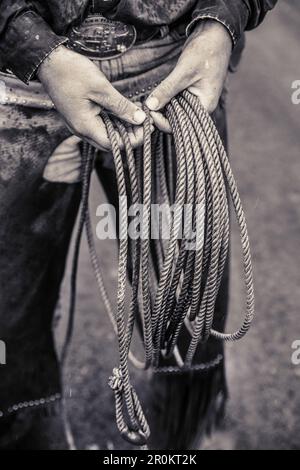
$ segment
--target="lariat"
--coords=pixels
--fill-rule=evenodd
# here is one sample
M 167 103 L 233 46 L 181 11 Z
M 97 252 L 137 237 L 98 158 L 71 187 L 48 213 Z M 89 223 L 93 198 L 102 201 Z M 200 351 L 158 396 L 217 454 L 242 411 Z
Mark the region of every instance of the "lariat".
M 128 127 L 104 112 L 101 113 L 111 144 L 116 174 L 120 205 L 117 307 L 113 309 L 106 289 L 100 261 L 96 252 L 89 211 L 89 199 L 90 181 L 97 150 L 84 143 L 83 160 L 82 200 L 72 268 L 70 318 L 64 357 L 72 334 L 76 293 L 76 276 L 80 243 L 84 227 L 86 231 L 91 260 L 100 293 L 118 340 L 119 362 L 108 382 L 115 395 L 116 420 L 119 431 L 128 442 L 143 447 L 149 439 L 150 429 L 137 394 L 131 383 L 129 365 L 130 360 L 137 368 L 159 370 L 161 360 L 173 359 L 178 370 L 186 371 L 195 367 L 194 360 L 198 345 L 212 337 L 225 341 L 238 341 L 248 332 L 254 317 L 254 291 L 251 256 L 246 221 L 239 194 L 226 151 L 213 121 L 195 96 L 186 91 L 172 100 L 166 108 L 166 115 L 172 130 L 172 136 L 167 136 L 157 131 L 151 136 L 151 119 L 149 111 L 144 107 L 147 117 L 144 123 L 144 148 L 135 150 L 131 146 Z M 243 261 L 246 298 L 245 316 L 239 329 L 231 334 L 214 329 L 215 307 L 228 256 L 230 233 L 229 206 L 231 200 L 240 232 Z M 154 267 L 151 245 L 151 235 L 153 227 L 151 212 L 153 204 L 163 204 L 174 209 L 169 211 L 169 239 L 159 238 L 153 241 L 156 262 Z M 129 202 L 131 207 L 141 208 L 139 231 L 141 235 L 132 239 L 128 236 L 129 220 Z M 135 327 L 140 333 L 145 353 L 143 359 L 136 358 L 131 349 Z M 179 348 L 182 329 L 187 329 L 189 336 L 188 347 L 183 351 Z M 126 282 L 129 257 L 132 268 L 130 283 Z M 132 293 L 128 312 L 125 307 L 128 290 Z M 120 149 L 119 136 L 122 140 L 124 151 Z

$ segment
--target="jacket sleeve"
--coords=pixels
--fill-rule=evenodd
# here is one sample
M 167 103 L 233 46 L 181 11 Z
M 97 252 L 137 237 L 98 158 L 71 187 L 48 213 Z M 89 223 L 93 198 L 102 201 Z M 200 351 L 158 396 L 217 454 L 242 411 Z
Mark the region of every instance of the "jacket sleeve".
M 0 66 L 13 72 L 19 78 L 26 83 L 33 77 L 39 66 L 48 55 L 57 47 L 67 41 L 67 38 L 55 34 L 45 20 L 34 9 L 26 0 L 0 0 Z
M 196 23 L 197 22 L 202 19 L 214 19 L 224 25 L 228 30 L 232 38 L 234 46 L 236 44 L 245 30 L 252 29 L 258 26 L 263 20 L 268 11 L 272 9 L 278 1 L 276 0 L 199 0 L 193 12 L 193 17 L 191 22 L 187 28 L 187 34 L 189 34 Z

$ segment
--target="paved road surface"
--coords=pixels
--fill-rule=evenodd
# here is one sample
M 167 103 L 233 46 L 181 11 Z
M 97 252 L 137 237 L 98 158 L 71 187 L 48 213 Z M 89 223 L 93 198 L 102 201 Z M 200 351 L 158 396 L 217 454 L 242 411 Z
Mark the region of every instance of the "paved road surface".
M 300 231 L 300 107 L 291 103 L 291 83 L 300 78 L 300 8 L 297 0 L 289 1 L 282 0 L 274 13 L 270 15 L 262 27 L 248 35 L 248 47 L 238 74 L 231 77 L 228 101 L 232 163 L 242 193 L 249 224 L 255 268 L 257 303 L 257 320 L 252 331 L 244 341 L 227 348 L 228 375 L 231 398 L 228 408 L 227 432 L 217 436 L 206 444 L 206 448 L 261 449 L 300 449 L 300 367 L 291 365 L 291 343 L 300 337 L 300 272 L 299 267 Z M 78 308 L 75 335 L 66 374 L 69 413 L 77 444 L 81 448 L 125 449 L 125 445 L 116 432 L 114 421 L 113 400 L 106 383 L 112 368 L 116 363 L 116 348 L 112 331 L 98 297 L 85 246 L 81 258 Z M 231 296 L 230 329 L 238 324 L 243 306 L 238 240 L 236 232 L 234 238 Z M 108 285 L 112 295 L 115 291 L 115 245 L 111 243 L 99 244 L 99 253 L 103 260 Z M 102 200 L 99 188 L 94 184 L 94 209 Z M 142 378 L 136 375 L 135 382 L 142 383 Z

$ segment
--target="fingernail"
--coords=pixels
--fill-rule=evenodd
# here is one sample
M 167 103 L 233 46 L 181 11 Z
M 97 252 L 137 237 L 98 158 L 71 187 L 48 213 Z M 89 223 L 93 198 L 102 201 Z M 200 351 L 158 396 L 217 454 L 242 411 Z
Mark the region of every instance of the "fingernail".
M 146 114 L 145 113 L 143 110 L 137 110 L 134 114 L 134 119 L 137 125 L 138 124 L 142 124 L 146 118 Z
M 155 97 L 151 97 L 147 99 L 146 104 L 149 109 L 153 111 L 155 111 L 159 109 L 159 100 Z

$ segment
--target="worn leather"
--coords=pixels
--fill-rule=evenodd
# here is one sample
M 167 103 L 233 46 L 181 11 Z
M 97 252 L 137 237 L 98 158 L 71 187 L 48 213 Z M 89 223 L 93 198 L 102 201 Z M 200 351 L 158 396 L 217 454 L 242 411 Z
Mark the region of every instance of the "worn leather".
M 86 16 L 90 0 L 0 0 L 0 69 L 10 69 L 23 81 L 28 82 L 34 75 L 38 67 L 54 48 L 67 41 L 66 34 L 71 25 L 78 23 Z M 235 45 L 245 29 L 254 28 L 262 21 L 267 11 L 274 7 L 276 0 L 121 0 L 113 10 L 104 13 L 108 18 L 124 21 L 143 29 L 148 27 L 168 25 L 180 20 L 185 15 L 190 25 L 188 32 L 196 21 L 207 18 L 213 18 L 227 26 Z
M 53 314 L 59 295 L 60 283 L 63 276 L 67 251 L 80 199 L 80 186 L 46 181 L 43 176 L 51 155 L 62 155 L 60 145 L 71 135 L 56 111 L 51 108 L 40 84 L 33 84 L 29 87 L 33 96 L 26 96 L 27 107 L 20 103 L 1 103 L 0 148 L 0 214 L 1 218 L 0 235 L 0 337 L 7 343 L 7 366 L 0 369 L 0 412 L 6 421 L 10 408 L 28 401 L 49 399 L 60 393 L 60 373 L 54 346 L 52 331 Z M 2 60 L 7 51 L 7 63 L 20 77 L 30 76 L 33 67 L 59 40 L 54 31 L 59 34 L 81 15 L 84 1 L 54 1 L 34 2 L 37 13 L 28 12 L 28 3 L 22 0 L 0 0 L 0 23 L 1 41 L 0 52 Z M 101 69 L 118 89 L 129 97 L 138 99 L 150 92 L 153 87 L 170 72 L 180 53 L 183 40 L 167 37 L 144 45 L 138 45 L 120 59 L 101 64 Z M 107 174 L 114 175 L 106 159 L 108 154 L 103 154 L 99 174 L 112 202 L 116 204 L 117 192 Z M 215 116 L 221 136 L 225 136 L 226 128 L 224 104 L 221 100 Z M 0 80 L 7 83 L 8 96 L 19 99 L 23 90 L 12 86 L 16 79 L 0 75 Z M 227 308 L 227 286 L 220 300 L 219 322 L 224 322 Z M 222 351 L 222 344 L 212 344 L 201 359 L 206 361 Z M 263 6 L 270 7 L 270 2 L 251 2 L 258 8 Z M 38 39 L 28 33 L 27 26 L 30 22 Z M 128 7 L 147 3 L 128 1 Z M 24 47 L 18 48 L 24 38 Z M 257 19 L 262 19 L 262 10 Z M 23 10 L 23 14 L 13 17 Z M 39 104 L 35 109 L 32 103 Z
M 27 86 L 12 76 L 0 74 L 0 79 L 5 85 L 3 94 L 18 96 L 27 91 L 26 104 L 4 102 L 0 107 L 0 266 L 0 337 L 7 346 L 7 364 L 0 368 L 0 448 L 1 444 L 1 421 L 10 415 L 9 409 L 27 402 L 50 398 L 61 392 L 59 369 L 55 351 L 52 331 L 53 315 L 59 296 L 60 284 L 63 276 L 67 251 L 80 199 L 80 185 L 61 183 L 66 175 L 61 173 L 61 160 L 66 158 L 75 163 L 71 170 L 78 164 L 77 139 L 71 136 L 62 119 L 54 109 L 49 109 L 47 98 L 40 84 L 32 82 Z M 135 91 L 146 94 L 156 82 L 164 78 L 174 66 L 182 48 L 182 42 L 168 37 L 137 46 L 119 59 L 101 62 L 99 66 L 118 90 L 129 96 L 134 94 L 135 99 L 142 99 Z M 104 153 L 98 163 L 102 169 L 99 174 L 108 181 L 107 174 L 113 175 L 113 163 L 110 154 Z M 110 186 L 109 196 L 113 204 L 118 200 L 116 187 Z M 38 97 L 39 107 L 34 106 Z M 45 101 L 45 107 L 40 106 Z
M 30 105 L 0 104 L 0 220 L 0 338 L 7 344 L 7 365 L 0 368 L 0 448 L 1 444 L 1 422 L 11 416 L 10 409 L 17 414 L 24 409 L 14 407 L 33 401 L 33 409 L 39 409 L 40 400 L 46 400 L 61 393 L 59 367 L 54 346 L 52 329 L 54 311 L 59 298 L 60 285 L 64 272 L 66 256 L 80 200 L 80 184 L 65 184 L 65 176 L 73 177 L 79 165 L 78 139 L 71 136 L 63 121 L 54 109 L 34 107 L 27 96 Z M 130 97 L 137 90 L 140 94 L 133 96 L 140 101 L 149 94 L 153 86 L 169 74 L 180 54 L 183 42 L 168 36 L 163 39 L 156 39 L 144 45 L 138 45 L 119 59 L 99 63 L 99 67 L 106 73 L 109 79 L 120 91 Z M 112 156 L 108 153 L 100 153 L 96 163 L 99 177 L 111 204 L 118 205 L 118 197 Z M 225 103 L 222 99 L 214 116 L 220 132 L 224 139 L 226 134 Z M 199 360 L 209 361 L 222 353 L 222 343 L 213 342 L 211 346 Z M 20 83 L 18 90 L 29 88 L 33 95 L 43 96 L 40 84 L 25 85 Z M 220 301 L 220 322 L 226 318 L 227 298 L 225 294 Z M 6 81 L 9 90 L 18 85 L 18 80 L 0 74 L 0 80 Z M 71 161 L 72 167 L 67 175 L 60 165 L 63 159 Z

